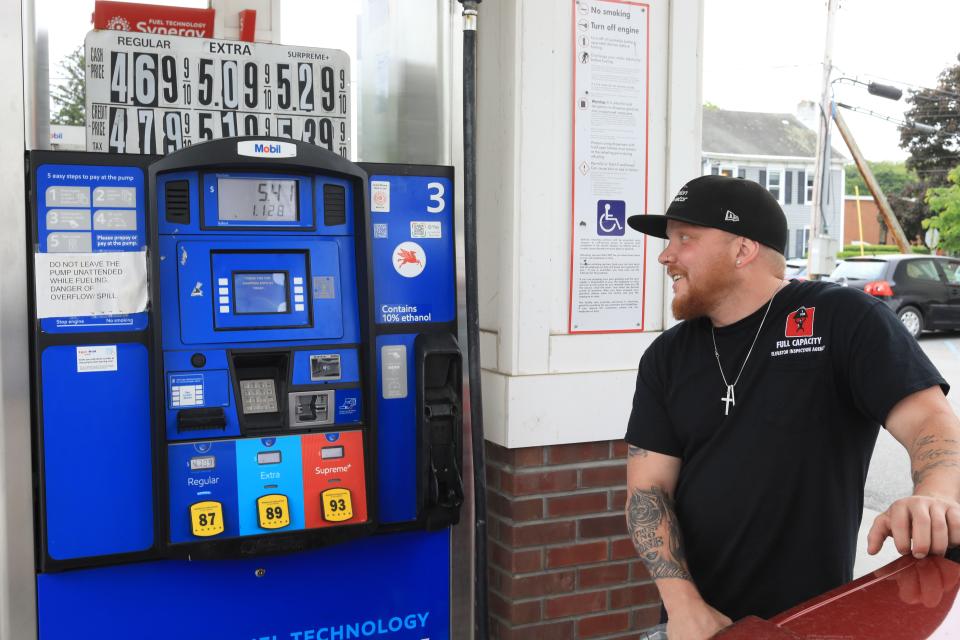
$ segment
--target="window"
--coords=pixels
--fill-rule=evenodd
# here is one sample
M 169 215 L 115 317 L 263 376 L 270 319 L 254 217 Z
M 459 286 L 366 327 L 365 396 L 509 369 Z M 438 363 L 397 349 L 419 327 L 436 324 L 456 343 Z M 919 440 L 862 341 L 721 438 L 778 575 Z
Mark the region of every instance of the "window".
M 793 186 L 793 176 L 794 172 L 789 170 L 785 172 L 785 177 L 784 194 L 785 204 L 792 204 Z
M 813 198 L 814 181 L 814 177 L 812 173 L 807 174 L 806 181 L 806 202 L 812 202 Z
M 948 282 L 952 284 L 960 284 L 960 261 L 949 260 L 940 262 L 941 265 L 946 275 Z
M 767 189 L 774 197 L 778 202 L 782 201 L 781 196 L 781 170 L 767 170 Z
M 905 265 L 905 275 L 909 278 L 916 280 L 920 280 L 940 282 L 940 279 L 933 261 L 929 259 L 909 260 Z

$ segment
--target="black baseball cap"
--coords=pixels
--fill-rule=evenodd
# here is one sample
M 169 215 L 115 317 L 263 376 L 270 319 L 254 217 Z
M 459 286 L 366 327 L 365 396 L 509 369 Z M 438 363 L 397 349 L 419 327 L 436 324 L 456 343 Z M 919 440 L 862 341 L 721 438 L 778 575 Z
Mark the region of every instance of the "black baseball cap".
M 643 233 L 666 239 L 667 222 L 671 219 L 722 230 L 757 241 L 785 255 L 788 238 L 788 227 L 785 215 L 779 204 L 769 191 L 754 181 L 718 175 L 707 175 L 693 179 L 681 188 L 664 215 L 633 215 L 626 220 L 632 228 Z

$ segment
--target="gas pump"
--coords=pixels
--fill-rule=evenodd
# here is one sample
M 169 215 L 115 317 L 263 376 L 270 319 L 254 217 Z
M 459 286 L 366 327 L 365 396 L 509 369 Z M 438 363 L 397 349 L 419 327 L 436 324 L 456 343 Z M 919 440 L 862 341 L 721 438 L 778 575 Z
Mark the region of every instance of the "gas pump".
M 450 526 L 457 523 L 463 495 L 461 464 L 462 365 L 456 330 L 452 168 L 354 163 L 316 146 L 279 138 L 226 138 L 188 147 L 163 158 L 69 152 L 31 152 L 28 159 L 33 341 L 39 637 L 244 638 L 448 638 L 450 633 Z

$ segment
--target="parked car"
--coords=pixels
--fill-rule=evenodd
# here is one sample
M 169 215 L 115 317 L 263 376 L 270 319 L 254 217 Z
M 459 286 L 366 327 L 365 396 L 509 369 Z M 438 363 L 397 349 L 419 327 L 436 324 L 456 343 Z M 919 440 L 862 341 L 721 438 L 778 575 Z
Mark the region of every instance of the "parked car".
M 833 638 L 848 640 L 943 640 L 960 637 L 960 599 L 957 592 L 960 587 L 960 548 L 954 548 L 944 557 L 929 557 L 922 559 L 904 556 L 879 569 L 848 584 L 818 596 L 768 620 L 752 617 L 745 618 L 714 637 L 724 640 L 807 640 Z
M 916 337 L 924 330 L 947 329 L 960 329 L 960 259 L 920 254 L 890 254 L 873 256 L 852 257 L 842 261 L 827 279 L 846 286 L 861 288 L 867 293 L 880 299 L 896 314 L 910 333 Z

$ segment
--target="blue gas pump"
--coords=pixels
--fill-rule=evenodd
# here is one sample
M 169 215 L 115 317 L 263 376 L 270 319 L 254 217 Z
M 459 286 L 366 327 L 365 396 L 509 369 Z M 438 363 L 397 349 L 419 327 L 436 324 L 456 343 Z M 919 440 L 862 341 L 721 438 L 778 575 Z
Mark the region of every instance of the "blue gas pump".
M 352 163 L 316 146 L 275 138 L 207 141 L 161 158 L 64 152 L 31 152 L 28 157 L 34 288 L 29 318 L 35 327 L 33 342 L 39 636 L 174 638 L 448 638 L 450 633 L 450 532 L 462 504 L 461 458 L 462 364 L 457 342 L 452 168 Z

